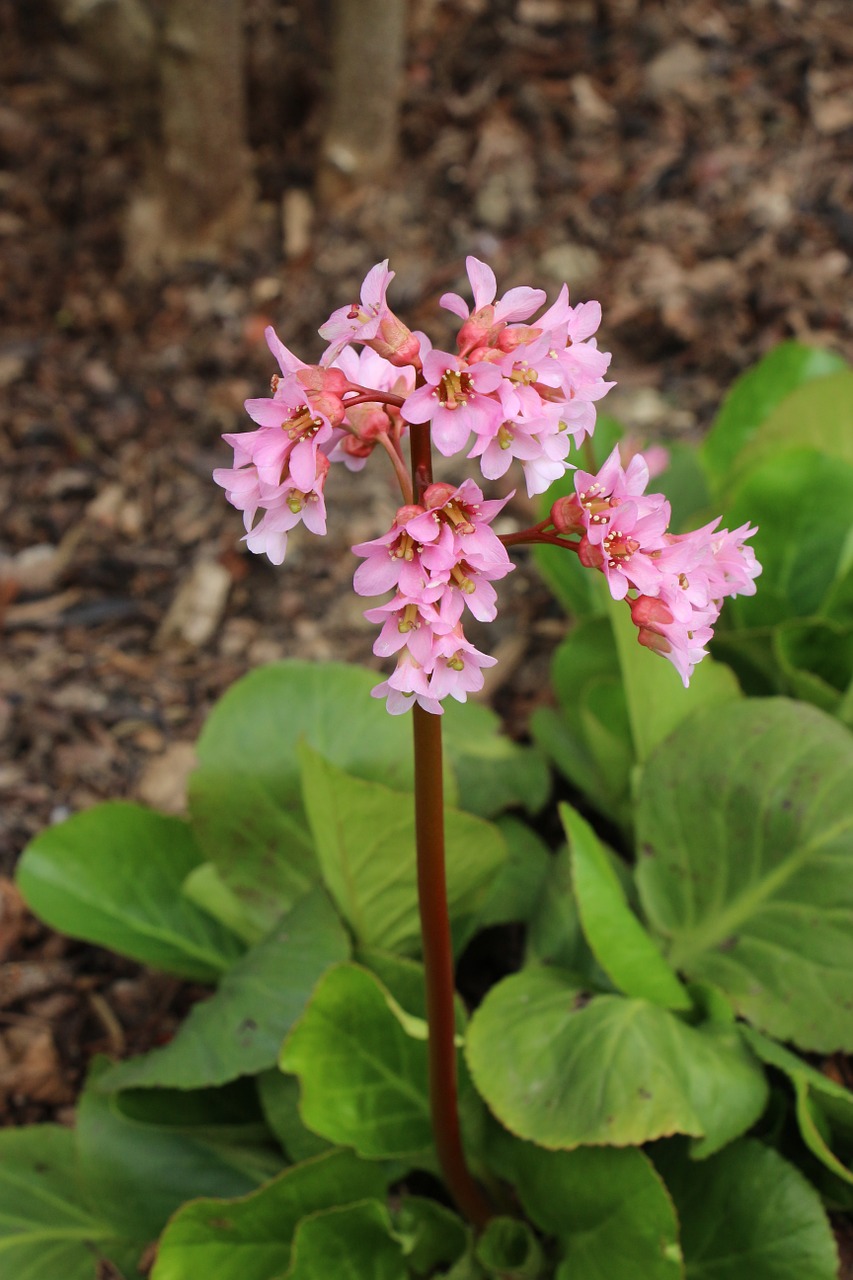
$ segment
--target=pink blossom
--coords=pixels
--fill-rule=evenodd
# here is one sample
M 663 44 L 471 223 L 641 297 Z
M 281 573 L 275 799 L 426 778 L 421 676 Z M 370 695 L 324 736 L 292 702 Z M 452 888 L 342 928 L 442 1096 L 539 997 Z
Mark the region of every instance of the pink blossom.
M 245 540 L 251 552 L 265 553 L 273 564 L 281 564 L 285 556 L 288 532 L 302 521 L 312 534 L 324 535 L 326 531 L 326 515 L 323 490 L 329 467 L 328 459 L 320 453 L 317 458 L 317 473 L 313 484 L 307 491 L 297 488 L 290 478 L 276 490 L 262 496 L 266 509 L 260 521 L 248 530 Z
M 417 338 L 394 314 L 387 305 L 386 296 L 387 288 L 396 273 L 388 270 L 388 259 L 372 268 L 364 279 L 360 294 L 360 302 L 338 308 L 320 328 L 319 334 L 332 344 L 324 354 L 323 363 L 330 364 L 348 343 L 355 341 L 367 344 L 394 365 L 420 365 L 420 345 Z
M 686 621 L 679 621 L 675 615 L 678 608 L 677 599 L 670 588 L 656 598 L 641 595 L 630 602 L 632 618 L 638 628 L 638 642 L 671 661 L 678 671 L 686 689 L 695 667 L 707 653 L 705 646 L 712 637 L 712 628 L 719 611 L 711 610 L 694 614 Z
M 524 286 L 509 290 L 497 305 L 493 305 L 497 291 L 496 277 L 491 267 L 470 255 L 466 260 L 466 267 L 474 298 L 473 314 L 459 294 L 447 293 L 440 298 L 440 305 L 465 320 L 458 334 L 458 347 L 461 354 L 465 355 L 478 346 L 493 345 L 499 333 L 509 321 L 527 319 L 545 299 L 545 291 Z
M 441 582 L 431 583 L 430 571 L 422 562 L 425 545 L 439 540 L 442 531 L 436 522 L 419 520 L 424 514 L 424 508 L 416 504 L 410 504 L 398 509 L 390 530 L 376 539 L 353 546 L 352 551 L 365 560 L 355 571 L 354 588 L 358 594 L 370 596 L 380 594 L 391 589 L 398 591 L 408 600 L 428 602 L 441 595 Z M 445 536 L 445 541 L 452 540 L 449 531 Z
M 417 661 L 408 648 L 404 647 L 399 653 L 397 665 L 391 676 L 371 690 L 371 695 L 376 698 L 387 697 L 386 707 L 390 714 L 397 715 L 405 713 L 416 703 L 432 714 L 444 714 L 440 701 L 431 694 L 428 675 L 422 664 Z
M 496 665 L 497 660 L 493 657 L 482 653 L 466 640 L 459 626 L 452 631 L 438 637 L 435 646 L 434 663 L 429 682 L 429 693 L 438 700 L 450 696 L 462 703 L 466 702 L 468 693 L 480 691 L 484 683 L 482 669 Z
M 331 462 L 342 461 L 350 471 L 360 471 L 375 448 L 379 437 L 395 430 L 401 439 L 408 426 L 402 419 L 397 408 L 378 399 L 357 404 L 344 403 L 345 415 L 342 424 L 347 430 L 330 454 Z M 398 368 L 366 346 L 359 353 L 347 345 L 335 360 L 350 389 L 359 392 L 367 389 L 381 393 L 385 392 L 405 397 L 414 388 L 415 372 L 412 368 Z
M 425 384 L 408 396 L 402 408 L 402 416 L 410 423 L 431 422 L 433 443 L 444 456 L 452 456 L 466 446 L 471 431 L 488 432 L 500 422 L 502 415 L 501 403 L 490 395 L 501 383 L 501 371 L 493 365 L 482 362 L 470 365 L 459 357 L 434 349 L 426 355 L 423 370 Z

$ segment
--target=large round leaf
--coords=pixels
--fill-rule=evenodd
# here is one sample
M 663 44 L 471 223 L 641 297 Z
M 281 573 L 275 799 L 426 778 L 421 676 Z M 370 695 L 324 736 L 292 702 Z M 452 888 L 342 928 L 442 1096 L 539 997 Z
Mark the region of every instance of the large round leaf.
M 412 797 L 403 796 L 383 785 L 348 776 L 304 744 L 299 750 L 303 773 L 303 799 L 323 880 L 359 944 L 412 955 L 420 950 L 421 936 L 418 901 L 414 804 Z M 506 860 L 506 847 L 496 826 L 472 815 L 447 807 L 445 814 L 448 910 L 452 923 L 459 931 L 473 918 L 489 887 Z
M 370 694 L 376 675 L 362 668 L 340 664 L 291 661 L 260 668 L 236 683 L 213 708 L 198 742 L 198 769 L 190 779 L 189 798 L 194 830 L 207 855 L 228 885 L 249 903 L 269 925 L 308 888 L 318 875 L 307 819 L 303 808 L 297 745 L 304 740 L 339 767 L 356 776 L 404 788 L 412 785 L 411 725 L 390 715 Z
M 741 628 L 766 628 L 782 623 L 793 617 L 806 617 L 823 612 L 824 605 L 833 598 L 839 574 L 845 569 L 844 546 L 853 524 L 853 463 L 830 457 L 815 448 L 801 446 L 776 453 L 757 469 L 749 472 L 727 502 L 727 522 L 733 529 L 748 521 L 759 527 L 751 542 L 763 570 L 755 594 L 726 601 L 725 612 Z
M 814 380 L 844 370 L 847 365 L 843 358 L 827 350 L 807 347 L 795 342 L 786 342 L 773 349 L 758 364 L 741 375 L 732 386 L 702 446 L 703 459 L 716 485 L 722 490 L 753 439 L 763 441 L 766 429 L 763 424 L 773 415 L 783 420 L 791 414 L 787 406 L 797 407 L 799 397 L 804 397 L 808 413 L 804 422 L 800 411 L 800 429 L 808 431 L 813 426 L 825 396 L 824 383 L 815 384 Z M 784 404 L 784 416 L 773 412 Z M 790 394 L 803 387 L 796 398 Z
M 555 1280 L 677 1280 L 684 1275 L 676 1213 L 661 1179 L 645 1154 L 635 1149 L 589 1148 L 558 1152 L 504 1138 L 498 1170 L 511 1181 L 531 1221 L 545 1233 L 557 1238 L 561 1262 Z
M 100 804 L 38 834 L 25 851 L 18 868 L 18 884 L 31 909 L 56 930 L 109 948 L 155 968 L 201 981 L 215 981 L 245 950 L 238 938 L 182 894 L 182 883 L 202 859 L 187 823 L 126 803 Z
M 347 959 L 350 946 L 344 927 L 327 897 L 318 889 L 305 896 L 273 931 L 249 950 L 226 975 L 211 999 L 195 1004 L 169 1043 L 110 1067 L 98 1086 L 103 1090 L 160 1087 L 186 1089 L 220 1085 L 243 1075 L 252 1075 L 274 1065 L 284 1036 L 303 1010 L 319 977 L 331 966 Z
M 654 1159 L 672 1195 L 680 1218 L 687 1280 L 836 1280 L 838 1264 L 833 1236 L 816 1191 L 801 1174 L 773 1150 L 755 1141 L 743 1140 L 705 1162 L 692 1162 L 678 1143 L 654 1150 Z
M 109 1269 L 100 1270 L 107 1260 L 118 1263 L 128 1280 L 141 1280 L 142 1273 L 135 1267 L 147 1242 L 144 1236 L 126 1238 L 87 1198 L 79 1175 L 75 1136 L 70 1130 L 56 1125 L 41 1125 L 0 1131 L 0 1274 L 12 1280 L 94 1280 L 96 1274 L 116 1274 Z
M 637 1145 L 664 1135 L 682 1133 L 705 1138 L 703 1152 L 715 1149 L 747 1129 L 764 1109 L 767 1091 L 763 1071 L 742 1044 L 734 1027 L 714 1023 L 694 1028 L 667 1010 L 643 1000 L 604 995 L 586 1002 L 565 974 L 553 969 L 528 968 L 496 985 L 472 1018 L 466 1041 L 466 1057 L 476 1087 L 499 1120 L 514 1134 L 552 1149 L 569 1149 L 582 1145 Z
M 432 1143 L 427 1077 L 427 1042 L 409 1035 L 388 992 L 370 972 L 355 965 L 341 965 L 326 972 L 304 1014 L 289 1034 L 279 1059 L 283 1070 L 299 1075 L 301 1089 L 300 1112 L 307 1127 L 329 1140 L 350 1146 L 367 1158 L 386 1158 L 427 1152 Z
M 729 704 L 694 716 L 650 759 L 644 775 L 638 813 L 639 887 L 645 913 L 653 928 L 668 941 L 668 957 L 673 967 L 722 989 L 741 1014 L 776 1037 L 819 1052 L 853 1047 L 853 740 L 846 728 L 810 706 L 778 699 Z
M 269 1280 L 283 1276 L 292 1260 L 294 1238 L 301 1222 L 327 1210 L 384 1194 L 387 1179 L 381 1167 L 360 1161 L 351 1151 L 333 1150 L 290 1168 L 252 1194 L 236 1199 L 196 1199 L 187 1204 L 171 1219 L 160 1242 L 152 1280 L 199 1280 L 199 1276 L 219 1280 Z

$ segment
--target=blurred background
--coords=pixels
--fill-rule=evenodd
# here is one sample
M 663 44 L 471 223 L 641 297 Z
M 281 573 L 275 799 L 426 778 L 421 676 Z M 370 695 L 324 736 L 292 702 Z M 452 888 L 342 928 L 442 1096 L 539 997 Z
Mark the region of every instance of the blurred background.
M 351 542 L 378 535 L 398 504 L 380 459 L 358 478 L 336 474 L 329 485 L 330 537 L 293 537 L 282 570 L 244 552 L 240 519 L 209 478 L 230 456 L 219 434 L 246 429 L 242 400 L 265 394 L 275 366 L 262 337 L 268 323 L 307 361 L 324 349 L 315 331 L 332 310 L 353 298 L 368 267 L 387 257 L 397 274 L 388 300 L 409 323 L 446 345 L 453 329 L 436 303 L 446 289 L 465 289 L 465 254 L 489 260 L 502 291 L 521 282 L 602 300 L 601 346 L 614 352 L 608 409 L 642 442 L 701 434 L 735 374 L 790 336 L 853 356 L 853 37 L 848 0 L 346 0 L 0 0 L 0 513 L 0 737 L 0 871 L 39 827 L 106 797 L 134 798 L 179 812 L 194 739 L 212 701 L 250 666 L 288 656 L 370 661 L 371 631 L 351 590 Z M 547 696 L 547 657 L 566 625 L 534 574 L 523 569 L 504 583 L 502 619 L 488 646 L 502 661 L 490 696 L 512 732 L 522 735 L 530 708 Z M 17 909 L 7 882 L 7 928 Z M 508 519 L 528 522 L 521 498 Z

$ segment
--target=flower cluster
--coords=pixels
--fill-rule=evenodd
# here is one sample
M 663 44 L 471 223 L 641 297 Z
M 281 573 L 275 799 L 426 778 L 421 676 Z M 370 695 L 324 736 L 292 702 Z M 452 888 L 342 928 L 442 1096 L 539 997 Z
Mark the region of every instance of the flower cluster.
M 501 541 L 488 526 L 508 500 L 484 501 L 482 491 L 469 479 L 457 488 L 445 483 L 433 483 L 424 491 L 423 504 L 408 504 L 398 510 L 389 533 L 352 548 L 364 560 L 355 573 L 354 586 L 357 593 L 370 596 L 393 590 L 395 594 L 389 603 L 366 611 L 367 620 L 383 624 L 373 652 L 382 657 L 397 654 L 396 671 L 373 691 L 375 697 L 386 696 L 390 714 L 405 712 L 414 700 L 431 713 L 441 713 L 441 700 L 449 695 L 463 702 L 485 682 L 481 669 L 495 664 L 495 659 L 480 652 L 464 638 L 462 616 L 466 606 L 477 620 L 492 621 L 496 615 L 496 592 L 492 584 L 514 568 Z
M 290 531 L 300 522 L 313 533 L 326 533 L 325 484 L 333 462 L 358 471 L 378 445 L 392 462 L 404 499 L 387 534 L 353 548 L 363 560 L 355 574 L 354 587 L 362 595 L 394 594 L 365 615 L 382 627 L 373 652 L 397 657 L 396 671 L 374 691 L 395 715 L 417 703 L 436 715 L 447 695 L 462 701 L 483 685 L 483 669 L 495 663 L 466 640 L 461 623 L 466 608 L 480 621 L 491 621 L 496 612 L 494 583 L 513 569 L 504 544 L 489 526 L 506 501 L 487 501 L 472 479 L 455 486 L 431 483 L 430 464 L 422 449 L 424 437 L 442 453 L 476 459 L 486 480 L 500 479 L 517 460 L 531 496 L 544 491 L 569 468 L 568 451 L 594 432 L 597 402 L 613 384 L 603 380 L 611 359 L 594 342 L 602 311 L 594 300 L 571 307 L 565 284 L 554 303 L 534 318 L 547 299 L 541 289 L 514 287 L 498 300 L 495 275 L 486 264 L 470 256 L 466 261 L 474 308 L 453 292 L 442 295 L 441 305 L 460 319 L 455 353 L 433 348 L 425 334 L 413 332 L 390 310 L 385 296 L 394 274 L 385 260 L 366 274 L 358 301 L 336 310 L 318 332 L 329 344 L 318 364 L 308 366 L 287 349 L 270 327 L 265 336 L 282 372 L 272 379 L 272 396 L 245 402 L 256 430 L 224 436 L 234 451 L 233 466 L 214 471 L 214 478 L 243 515 L 248 547 L 281 565 Z M 650 469 L 639 454 L 623 470 L 616 450 L 596 475 L 577 471 L 574 495 L 553 505 L 551 519 L 507 541 L 556 542 L 575 551 L 583 564 L 604 571 L 614 598 L 628 600 L 641 643 L 671 659 L 686 682 L 705 649 L 724 596 L 752 592 L 760 568 L 745 541 L 755 530 L 719 531 L 717 522 L 688 535 L 669 534 L 669 505 L 661 494 L 645 494 Z M 421 460 L 410 477 L 401 448 L 408 431 Z
M 244 407 L 259 429 L 250 432 L 225 434 L 223 438 L 234 449 L 233 467 L 215 469 L 213 479 L 225 489 L 228 501 L 243 513 L 247 544 L 253 552 L 266 554 L 273 564 L 280 565 L 285 557 L 288 533 L 300 522 L 315 534 L 326 534 L 324 489 L 331 462 L 343 462 L 351 471 L 361 469 L 378 442 L 386 438 L 393 448 L 406 430 L 398 408 L 414 385 L 415 369 L 399 369 L 372 349 L 330 348 L 319 365 L 308 366 L 291 353 L 269 326 L 266 331 L 266 340 L 282 371 L 272 379 L 272 398 L 247 399 Z
M 520 461 L 530 496 L 543 492 L 565 471 L 572 441 L 576 446 L 595 429 L 595 404 L 613 384 L 603 381 L 611 356 L 598 350 L 593 336 L 601 321 L 600 303 L 590 302 L 570 307 L 568 287 L 564 285 L 555 303 L 532 323 L 511 323 L 529 320 L 545 300 L 544 291 L 526 287 L 512 289 L 496 304 L 496 278 L 487 265 L 470 256 L 466 266 L 474 298 L 473 312 L 458 294 L 447 293 L 440 304 L 464 320 L 457 336 L 457 355 L 436 349 L 422 352 L 424 383 L 408 397 L 401 412 L 408 423 L 430 423 L 433 442 L 441 454 L 452 456 L 471 446 L 467 458 L 477 458 L 484 478 L 494 480 L 504 476 L 514 458 Z
M 757 531 L 746 524 L 733 532 L 718 529 L 720 518 L 697 530 L 681 535 L 669 533 L 670 507 L 663 494 L 644 492 L 650 476 L 644 457 L 635 455 L 624 470 L 616 447 L 596 475 L 578 469 L 574 474 L 575 494 L 557 501 L 551 509 L 551 522 L 559 535 L 580 534 L 577 551 L 582 564 L 603 571 L 614 600 L 627 599 L 640 643 L 669 659 L 679 672 L 686 688 L 695 665 L 705 655 L 724 597 L 756 592 L 754 580 L 762 570 L 746 540 Z

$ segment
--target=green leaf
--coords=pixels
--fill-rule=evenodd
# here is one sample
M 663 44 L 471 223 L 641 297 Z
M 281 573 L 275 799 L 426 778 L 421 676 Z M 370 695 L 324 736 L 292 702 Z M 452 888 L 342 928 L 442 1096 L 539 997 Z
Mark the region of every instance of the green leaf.
M 834 460 L 853 465 L 853 433 L 849 430 L 853 413 L 853 370 L 845 368 L 795 389 L 775 406 L 749 444 L 738 455 L 728 481 L 762 467 L 776 455 L 787 449 L 807 446 Z
M 347 776 L 306 746 L 301 747 L 304 798 L 323 878 L 329 891 L 360 944 L 403 953 L 418 953 L 420 944 L 413 800 L 381 785 Z M 468 920 L 475 915 L 491 880 L 506 859 L 506 848 L 497 828 L 472 815 L 447 808 L 445 815 L 449 917 L 463 931 Z
M 83 1179 L 89 1198 L 118 1233 L 146 1242 L 158 1236 L 170 1215 L 191 1197 L 202 1195 L 232 1196 L 247 1193 L 280 1171 L 282 1164 L 257 1109 L 252 1090 L 247 1090 L 253 1106 L 246 1106 L 244 1089 L 173 1094 L 165 1091 L 143 1096 L 104 1094 L 96 1086 L 104 1064 L 95 1064 L 78 1107 L 77 1138 Z
M 347 959 L 349 952 L 348 940 L 340 920 L 323 892 L 316 890 L 304 897 L 267 938 L 258 943 L 226 974 L 218 991 L 207 1001 L 195 1004 L 169 1044 L 109 1069 L 101 1083 L 104 1089 L 165 1087 L 188 1088 L 222 1084 L 241 1075 L 253 1074 L 275 1064 L 283 1037 L 303 1011 L 316 982 L 329 967 Z
M 844 547 L 853 521 L 853 466 L 807 447 L 777 453 L 745 477 L 727 503 L 727 521 L 733 528 L 748 520 L 759 527 L 751 542 L 763 570 L 754 596 L 740 596 L 725 603 L 725 615 L 741 629 L 771 627 L 794 617 L 807 618 L 822 612 L 825 601 L 830 600 L 837 576 L 842 572 Z
M 696 668 L 686 689 L 672 664 L 638 643 L 637 632 L 626 603 L 608 598 L 608 608 L 617 648 L 636 759 L 642 764 L 656 745 L 669 735 L 678 725 L 699 708 L 720 705 L 740 697 L 740 688 L 732 670 L 707 656 Z
M 654 1159 L 672 1195 L 680 1219 L 687 1280 L 836 1280 L 838 1263 L 833 1236 L 816 1193 L 802 1175 L 773 1150 L 755 1141 L 744 1140 L 699 1165 L 689 1160 L 680 1143 L 671 1143 L 654 1150 Z
M 352 964 L 330 970 L 318 985 L 304 1014 L 287 1038 L 279 1061 L 283 1070 L 299 1075 L 301 1087 L 300 1114 L 309 1128 L 330 1140 L 353 1147 L 359 1154 L 369 1158 L 389 1158 L 424 1154 L 432 1145 L 427 1079 L 427 1044 L 410 1036 L 405 1030 L 385 989 L 370 972 Z
M 255 920 L 244 904 L 225 883 L 213 863 L 204 862 L 193 869 L 183 883 L 182 890 L 187 897 L 209 915 L 216 919 L 248 945 L 258 942 L 265 932 Z
M 527 823 L 509 817 L 500 819 L 497 825 L 508 851 L 508 857 L 489 885 L 472 926 L 472 933 L 498 924 L 528 921 L 534 911 L 550 868 L 552 858 L 549 850 Z
M 643 998 L 673 1010 L 689 1010 L 692 1006 L 691 998 L 662 956 L 658 947 L 629 906 L 618 877 L 594 831 L 585 820 L 568 805 L 561 804 L 560 814 L 571 848 L 574 889 L 584 933 L 599 963 L 617 987 L 627 995 Z
M 259 1074 L 255 1078 L 259 1099 L 267 1124 L 293 1163 L 307 1160 L 329 1149 L 331 1144 L 306 1128 L 299 1114 L 299 1083 L 296 1077 L 283 1074 L 277 1066 Z
M 24 851 L 17 873 L 18 886 L 33 912 L 56 930 L 111 949 L 150 966 L 191 979 L 214 982 L 232 965 L 244 949 L 238 938 L 186 898 L 180 890 L 185 878 L 202 860 L 187 823 L 131 804 L 116 802 L 94 807 L 40 833 Z
M 328 1209 L 305 1218 L 298 1225 L 293 1242 L 293 1260 L 284 1280 L 359 1280 L 406 1280 L 407 1273 L 400 1244 L 395 1238 L 386 1206 L 376 1201 L 365 1200 L 361 1203 Z
M 471 1233 L 456 1213 L 433 1200 L 415 1196 L 405 1196 L 395 1216 L 395 1231 L 402 1244 L 408 1267 L 417 1276 L 432 1276 L 438 1267 L 450 1265 L 463 1257 L 471 1242 Z
M 205 1275 L 224 1280 L 278 1280 L 290 1264 L 293 1238 L 301 1221 L 309 1215 L 369 1197 L 385 1195 L 386 1176 L 380 1166 L 361 1161 L 350 1151 L 334 1150 L 290 1168 L 252 1194 L 233 1200 L 210 1199 L 196 1200 L 184 1206 L 169 1223 L 162 1238 L 151 1280 L 197 1280 Z
M 297 746 L 302 740 L 346 773 L 404 790 L 413 787 L 411 728 L 407 717 L 393 717 L 369 694 L 376 681 L 376 673 L 343 664 L 287 661 L 255 670 L 232 686 L 211 712 L 198 743 L 199 767 L 190 779 L 189 800 L 194 830 L 203 849 L 229 887 L 252 908 L 254 920 L 268 927 L 317 880 L 318 870 L 302 799 Z
M 462 704 L 449 699 L 445 704 L 443 723 L 445 749 L 458 784 L 460 806 L 467 812 L 489 819 L 509 808 L 519 807 L 534 815 L 543 807 L 550 789 L 550 778 L 546 764 L 538 750 L 520 746 L 502 732 L 500 718 L 488 707 L 470 700 Z
M 819 1161 L 845 1182 L 853 1185 L 853 1172 L 832 1149 L 831 1142 L 835 1130 L 843 1137 L 848 1148 L 853 1148 L 853 1093 L 780 1045 L 751 1028 L 741 1025 L 741 1032 L 750 1048 L 761 1060 L 787 1075 L 794 1088 L 797 1118 L 801 1134 L 806 1144 Z
M 675 1280 L 683 1276 L 678 1226 L 673 1204 L 657 1172 L 644 1154 L 636 1149 L 582 1148 L 569 1152 L 555 1152 L 514 1140 L 510 1148 L 511 1176 L 527 1214 L 537 1227 L 559 1240 L 561 1261 L 555 1280 Z
M 85 1199 L 76 1165 L 75 1137 L 71 1130 L 47 1124 L 0 1131 L 0 1255 L 4 1276 L 22 1280 L 96 1280 L 99 1261 L 106 1259 L 118 1263 L 128 1280 L 142 1280 L 136 1265 L 147 1240 L 127 1238 L 115 1230 Z
M 787 679 L 790 693 L 832 714 L 840 709 L 846 692 L 853 682 L 853 624 L 843 625 L 827 619 L 792 619 L 776 628 L 772 637 L 774 654 Z
M 830 351 L 807 347 L 795 342 L 786 342 L 775 348 L 756 365 L 735 381 L 703 443 L 701 453 L 708 470 L 720 491 L 725 491 L 734 464 L 776 407 L 793 391 L 807 383 L 803 393 L 809 399 L 816 390 L 814 380 L 844 369 L 847 362 Z
M 526 938 L 528 963 L 553 964 L 572 974 L 578 988 L 612 990 L 612 985 L 595 960 L 581 927 L 577 904 L 572 885 L 571 863 L 568 848 L 562 848 L 554 856 L 530 921 Z
M 466 1043 L 466 1056 L 474 1083 L 494 1114 L 511 1132 L 550 1149 L 569 1149 L 582 1145 L 636 1145 L 675 1132 L 705 1137 L 708 1149 L 719 1146 L 748 1128 L 763 1110 L 768 1091 L 762 1070 L 744 1047 L 735 1029 L 713 1024 L 693 1028 L 656 1004 L 606 995 L 597 996 L 587 1003 L 559 970 L 527 968 L 494 986 L 471 1020 Z
M 631 771 L 634 761 L 630 729 L 615 644 L 611 628 L 605 616 L 586 620 L 575 627 L 555 652 L 552 662 L 552 682 L 560 707 L 559 716 L 548 708 L 537 708 L 530 722 L 534 738 L 553 760 L 559 770 L 593 802 L 600 811 L 624 825 L 629 825 L 630 811 L 629 799 Z
M 639 887 L 645 915 L 656 933 L 666 940 L 669 963 L 692 978 L 717 985 L 741 1015 L 778 1038 L 818 1052 L 853 1047 L 853 829 L 853 738 L 844 728 L 812 707 L 780 699 L 750 700 L 696 713 L 648 761 L 638 809 Z
M 496 1216 L 488 1222 L 476 1245 L 475 1256 L 490 1274 L 498 1276 L 503 1280 L 534 1280 L 543 1275 L 543 1251 L 534 1233 L 527 1224 L 516 1218 Z

